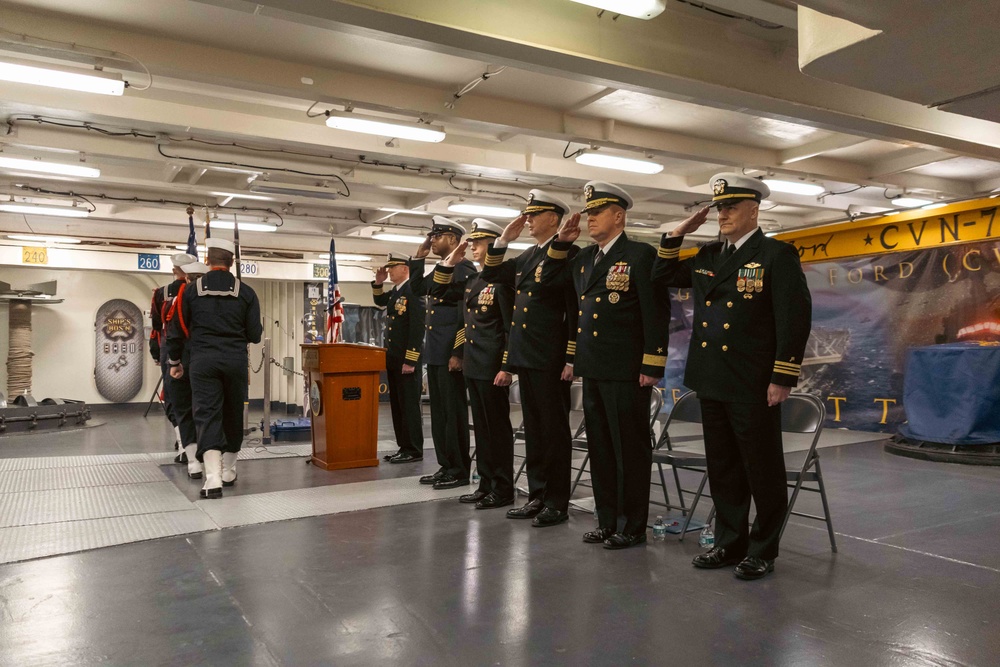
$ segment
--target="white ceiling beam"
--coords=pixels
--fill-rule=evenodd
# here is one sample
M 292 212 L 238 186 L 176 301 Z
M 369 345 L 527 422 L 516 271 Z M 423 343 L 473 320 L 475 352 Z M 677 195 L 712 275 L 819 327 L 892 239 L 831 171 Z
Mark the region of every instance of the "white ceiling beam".
M 607 87 L 602 90 L 572 105 L 565 110 L 566 113 L 572 114 L 583 110 L 595 103 L 603 99 L 616 92 L 617 92 L 617 89 L 612 87 Z
M 192 171 L 187 178 L 187 182 L 192 185 L 196 185 L 201 179 L 208 171 L 208 169 L 203 167 L 204 168 L 197 168 Z
M 802 160 L 818 156 L 831 151 L 856 145 L 868 141 L 868 138 L 837 134 L 830 137 L 796 147 L 779 151 L 777 160 L 780 165 L 787 165 Z
M 907 148 L 891 153 L 868 165 L 868 171 L 871 178 L 901 173 L 919 167 L 951 159 L 956 156 L 944 152 L 932 151 L 921 148 Z
M 797 11 L 765 0 L 708 0 L 707 4 L 717 8 L 759 19 L 765 22 L 797 30 Z
M 718 23 L 683 12 L 670 12 L 670 20 L 632 21 L 618 26 L 573 3 L 540 3 L 535 0 L 508 0 L 502 3 L 470 3 L 466 0 L 437 0 L 432 3 L 414 3 L 410 0 L 366 0 L 363 6 L 349 0 L 204 0 L 211 4 L 240 9 L 254 14 L 383 39 L 453 55 L 520 67 L 529 70 L 727 109 L 745 110 L 762 115 L 807 123 L 822 128 L 889 140 L 924 144 L 989 159 L 1000 159 L 1000 124 L 950 114 L 868 91 L 854 90 L 845 96 L 843 86 L 803 75 L 792 59 L 775 58 L 771 46 L 762 39 L 757 49 L 745 40 L 738 42 L 719 39 Z
M 978 180 L 974 183 L 973 188 L 976 193 L 989 193 L 1000 189 L 1000 177 L 995 178 Z

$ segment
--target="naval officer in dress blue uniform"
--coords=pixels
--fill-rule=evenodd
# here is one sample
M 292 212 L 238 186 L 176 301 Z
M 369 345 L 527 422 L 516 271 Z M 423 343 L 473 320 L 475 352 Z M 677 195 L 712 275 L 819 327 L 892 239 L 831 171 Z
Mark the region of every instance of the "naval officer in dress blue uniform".
M 421 354 L 423 349 L 425 312 L 422 295 L 415 294 L 409 279 L 409 257 L 391 253 L 385 265 L 377 270 L 372 286 L 374 304 L 387 311 L 387 327 L 385 343 L 387 349 L 386 364 L 389 399 L 394 432 L 399 450 L 396 454 L 387 458 L 388 462 L 398 464 L 421 461 L 423 457 L 423 430 L 420 403 L 422 372 Z M 393 284 L 387 291 L 384 284 L 387 279 Z
M 567 273 L 543 285 L 540 281 L 548 250 L 564 217 L 571 209 L 562 198 L 544 190 L 532 189 L 521 216 L 510 223 L 488 251 L 482 274 L 483 279 L 515 289 L 514 313 L 501 373 L 497 377 L 498 384 L 511 384 L 513 372 L 518 378 L 523 418 L 529 495 L 526 505 L 507 511 L 507 517 L 513 519 L 531 519 L 534 527 L 554 526 L 567 520 L 570 494 L 572 448 L 569 421 L 570 395 L 576 340 L 577 318 L 576 295 Z M 535 243 L 514 259 L 505 259 L 508 244 L 516 240 L 526 227 Z M 579 249 L 574 246 L 569 250 L 571 259 Z
M 574 372 L 583 379 L 586 430 L 595 503 L 598 516 L 598 528 L 583 535 L 584 542 L 601 543 L 608 549 L 628 548 L 645 542 L 649 503 L 652 450 L 649 429 L 651 390 L 664 375 L 668 342 L 669 304 L 654 297 L 651 271 L 656 252 L 652 246 L 629 239 L 625 233 L 626 217 L 634 202 L 627 192 L 611 183 L 592 181 L 585 186 L 587 227 L 594 244 L 581 250 L 572 261 L 568 259 L 573 242 L 580 236 L 580 214 L 567 218 L 548 250 L 548 259 L 541 275 L 543 283 L 567 268 L 578 297 L 577 343 Z
M 716 511 L 715 548 L 694 558 L 695 567 L 711 569 L 734 565 L 737 578 L 758 580 L 773 570 L 788 500 L 781 434 L 781 405 L 796 384 L 811 325 L 811 298 L 795 246 L 766 237 L 758 226 L 759 203 L 771 193 L 762 181 L 733 173 L 721 173 L 712 178 L 713 200 L 724 240 L 702 246 L 695 256 L 681 261 L 679 254 L 684 235 L 695 231 L 706 221 L 710 206 L 706 207 L 663 236 L 652 276 L 659 287 L 693 288 L 694 323 L 683 383 L 697 393 L 701 403 L 709 482 Z M 751 498 L 757 510 L 752 528 L 747 529 Z
M 463 324 L 461 310 L 466 280 L 477 271 L 474 264 L 466 259 L 456 266 L 448 287 L 441 296 L 427 296 L 426 333 L 423 358 L 427 366 L 428 386 L 430 400 L 432 437 L 440 468 L 436 473 L 419 478 L 421 484 L 432 484 L 435 489 L 450 489 L 469 484 L 471 460 L 469 434 L 468 402 L 462 367 L 461 353 L 455 350 L 456 337 Z M 460 224 L 442 216 L 434 216 L 432 229 L 410 262 L 410 281 L 415 294 L 430 294 L 432 279 L 425 275 L 425 259 L 432 250 L 437 257 L 445 258 L 457 247 L 466 231 Z
M 477 468 L 480 474 L 480 486 L 475 492 L 460 497 L 460 502 L 475 504 L 476 509 L 489 509 L 507 506 L 514 503 L 513 468 L 513 431 L 511 423 L 507 384 L 498 380 L 510 328 L 514 297 L 512 286 L 489 282 L 478 273 L 469 277 L 465 285 L 463 306 L 464 326 L 458 333 L 455 343 L 456 352 L 460 351 L 463 359 L 463 371 L 471 405 L 476 445 Z M 496 223 L 476 217 L 467 241 L 463 242 L 435 268 L 433 296 L 443 296 L 450 286 L 455 267 L 464 260 L 467 248 L 471 253 L 473 260 L 482 265 L 490 244 L 504 231 Z

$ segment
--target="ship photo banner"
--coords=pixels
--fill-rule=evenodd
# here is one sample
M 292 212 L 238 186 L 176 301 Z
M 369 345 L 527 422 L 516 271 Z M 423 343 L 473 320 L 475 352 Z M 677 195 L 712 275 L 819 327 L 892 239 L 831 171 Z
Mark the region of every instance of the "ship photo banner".
M 813 297 L 812 329 L 797 390 L 809 392 L 821 397 L 827 405 L 827 427 L 894 433 L 906 418 L 903 403 L 903 380 L 907 350 L 918 346 L 965 341 L 1000 341 L 1000 240 L 966 243 L 949 243 L 870 255 L 821 260 L 803 258 L 803 266 Z M 683 378 L 692 314 L 690 289 L 672 290 L 672 330 L 665 385 L 675 399 L 684 391 Z M 858 236 L 863 244 L 868 231 L 861 229 Z M 926 233 L 937 221 L 933 218 L 924 228 Z M 976 211 L 975 220 L 989 220 Z M 883 235 L 889 240 L 895 232 L 891 230 Z M 912 226 L 919 231 L 922 220 Z

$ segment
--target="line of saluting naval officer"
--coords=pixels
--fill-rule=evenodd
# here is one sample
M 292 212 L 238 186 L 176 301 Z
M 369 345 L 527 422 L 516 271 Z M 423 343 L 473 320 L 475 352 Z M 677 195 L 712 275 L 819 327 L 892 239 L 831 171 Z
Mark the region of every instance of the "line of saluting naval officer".
M 694 567 L 712 569 L 733 566 L 736 577 L 753 581 L 773 572 L 787 501 L 779 408 L 797 382 L 811 323 L 811 298 L 794 246 L 766 237 L 758 226 L 759 203 L 770 194 L 763 181 L 728 172 L 712 178 L 713 201 L 662 237 L 659 249 L 630 239 L 624 230 L 633 199 L 620 187 L 596 180 L 585 185 L 583 214 L 593 246 L 578 248 L 582 216 L 551 192 L 532 190 L 522 214 L 503 229 L 488 220 L 475 219 L 469 236 L 459 223 L 437 215 L 430 233 L 411 260 L 393 254 L 371 284 L 376 304 L 388 308 L 387 361 L 393 424 L 400 451 L 387 459 L 394 464 L 423 460 L 419 401 L 421 364 L 427 364 L 433 442 L 440 469 L 419 481 L 441 490 L 469 485 L 468 403 L 472 410 L 480 486 L 458 500 L 483 510 L 514 504 L 512 432 L 507 391 L 515 373 L 519 378 L 529 494 L 527 504 L 507 511 L 507 519 L 530 519 L 532 527 L 551 527 L 568 520 L 572 447 L 569 424 L 570 382 L 582 377 L 586 433 L 598 526 L 583 534 L 583 541 L 617 550 L 646 542 L 651 464 L 649 421 L 651 390 L 665 375 L 671 288 L 691 288 L 694 295 L 694 324 L 684 381 L 700 398 L 710 487 L 717 514 L 715 547 L 693 558 Z M 692 258 L 680 259 L 682 238 L 704 224 L 712 207 L 717 208 L 722 240 L 702 246 Z M 527 228 L 535 244 L 516 258 L 505 259 L 507 247 Z M 423 260 L 432 251 L 442 260 L 427 277 Z M 751 499 L 758 510 L 752 526 L 748 523 Z M 465 256 L 470 251 L 481 272 Z

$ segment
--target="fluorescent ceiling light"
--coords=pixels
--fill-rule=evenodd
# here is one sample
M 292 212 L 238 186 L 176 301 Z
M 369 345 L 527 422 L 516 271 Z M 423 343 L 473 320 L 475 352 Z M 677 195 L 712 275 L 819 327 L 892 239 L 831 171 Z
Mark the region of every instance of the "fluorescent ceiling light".
M 508 244 L 509 248 L 513 249 L 522 250 L 532 248 L 535 244 L 526 243 L 522 242 L 512 242 Z
M 269 232 L 275 232 L 278 226 L 270 224 L 255 222 L 240 222 L 239 226 L 242 231 Z M 212 220 L 209 227 L 231 230 L 235 228 L 234 222 L 219 220 Z
M 0 61 L 0 80 L 76 91 L 119 96 L 123 94 L 125 83 L 119 75 L 95 70 L 86 70 L 75 68 L 67 68 L 26 61 Z
M 666 6 L 666 0 L 572 0 L 572 1 L 612 12 L 616 14 L 620 14 L 646 20 L 654 18 L 663 12 Z
M 346 253 L 336 253 L 336 259 L 339 261 L 358 261 L 362 262 L 371 261 L 372 257 L 366 255 Z M 327 261 L 329 260 L 329 253 L 323 253 L 319 255 L 319 259 Z
M 409 243 L 424 243 L 426 236 L 409 235 L 384 232 L 380 232 L 373 235 L 372 238 L 377 240 L 390 241 Z
M 101 172 L 96 168 L 70 164 L 41 161 L 35 160 L 0 156 L 0 168 L 60 175 L 93 178 L 99 177 Z
M 52 206 L 43 206 L 31 204 L 5 203 L 0 203 L 0 211 L 33 215 L 48 215 L 60 217 L 71 217 L 84 218 L 89 216 L 90 212 L 88 209 L 72 207 Z
M 290 185 L 285 185 L 262 182 L 250 184 L 250 191 L 256 193 L 261 193 L 286 196 L 333 200 L 339 199 L 340 195 L 337 191 L 329 188 L 308 186 Z
M 499 206 L 475 204 L 458 202 L 448 205 L 449 212 L 488 217 L 496 217 L 501 218 L 516 217 L 520 215 L 520 210 L 514 208 Z
M 935 203 L 931 200 L 908 197 L 898 197 L 891 200 L 891 203 L 896 206 L 907 208 L 922 207 Z
M 388 212 L 400 214 L 407 214 L 425 216 L 430 216 L 434 213 L 428 211 L 413 209 L 403 209 L 387 207 L 381 207 L 376 210 L 383 212 Z
M 663 170 L 663 166 L 652 161 L 621 157 L 595 152 L 584 152 L 576 157 L 575 161 L 580 164 L 602 168 L 645 174 L 657 174 Z
M 443 141 L 446 135 L 442 127 L 428 124 L 394 121 L 347 112 L 330 111 L 326 122 L 327 126 L 336 129 L 395 138 L 434 143 Z
M 764 183 L 774 192 L 803 195 L 817 195 L 825 192 L 826 188 L 818 184 L 799 181 L 791 181 L 768 179 L 764 179 Z
M 51 243 L 76 244 L 81 243 L 81 240 L 75 238 L 51 236 L 31 235 L 11 234 L 6 237 L 13 240 L 32 242 Z
M 931 210 L 941 208 L 947 206 L 947 203 L 941 202 L 934 203 L 930 204 L 920 207 L 924 210 Z
M 209 192 L 210 195 L 220 197 L 237 198 L 250 200 L 271 201 L 275 201 L 275 198 L 270 196 L 257 195 L 244 192 Z

